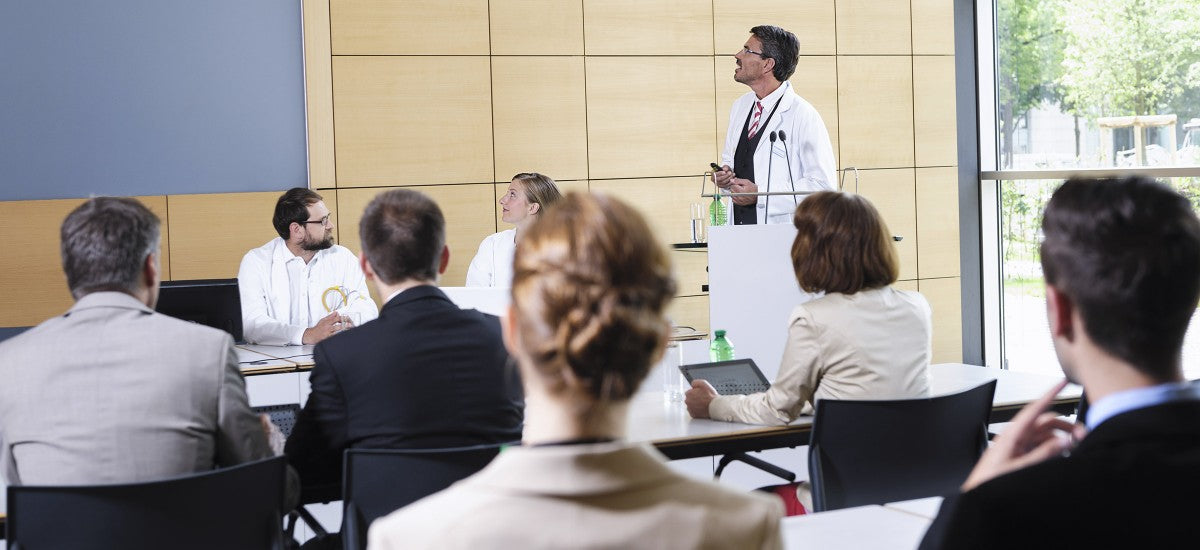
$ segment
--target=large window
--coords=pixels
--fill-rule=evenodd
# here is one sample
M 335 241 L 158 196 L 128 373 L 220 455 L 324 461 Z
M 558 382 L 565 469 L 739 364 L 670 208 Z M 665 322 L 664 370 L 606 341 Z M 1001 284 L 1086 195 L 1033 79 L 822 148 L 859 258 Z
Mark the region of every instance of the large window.
M 1150 174 L 1182 191 L 1200 209 L 1200 1 L 1182 0 L 978 0 L 980 138 L 985 362 L 1016 370 L 1055 374 L 1059 371 L 1046 324 L 1043 280 L 1038 255 L 1041 213 L 1052 192 L 1067 178 L 1076 174 L 1106 175 L 1128 171 Z M 1194 322 L 1185 342 L 1185 369 L 1192 378 L 1200 377 L 1200 330 Z

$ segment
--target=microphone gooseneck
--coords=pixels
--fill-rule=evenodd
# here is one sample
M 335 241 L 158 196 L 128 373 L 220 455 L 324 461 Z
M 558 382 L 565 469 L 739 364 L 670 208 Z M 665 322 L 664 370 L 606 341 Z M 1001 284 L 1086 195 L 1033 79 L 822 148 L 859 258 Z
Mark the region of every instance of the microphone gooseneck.
M 786 136 L 785 132 L 782 130 L 778 130 L 778 138 L 783 144 L 788 167 L 788 174 L 789 182 L 793 198 L 794 204 L 798 206 L 798 198 L 795 194 L 794 181 L 792 171 L 790 164 L 790 154 L 787 147 Z
M 777 131 L 771 131 L 768 135 L 770 146 L 768 165 L 766 192 L 770 193 L 770 183 L 773 160 L 773 148 L 777 138 Z M 765 204 L 764 223 L 769 223 L 769 209 L 770 195 L 767 194 Z

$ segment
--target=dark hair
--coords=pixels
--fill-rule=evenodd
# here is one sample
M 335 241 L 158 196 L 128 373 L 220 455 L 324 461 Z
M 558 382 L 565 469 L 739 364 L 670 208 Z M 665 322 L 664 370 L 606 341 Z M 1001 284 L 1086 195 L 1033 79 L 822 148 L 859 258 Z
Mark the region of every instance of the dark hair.
M 600 194 L 570 193 L 535 221 L 519 241 L 515 252 L 512 297 L 522 349 L 553 394 L 574 388 L 590 400 L 580 402 L 581 411 L 586 414 L 594 402 L 629 400 L 664 349 L 670 325 L 663 312 L 676 291 L 668 256 L 640 214 L 621 201 Z
M 546 208 L 561 199 L 562 195 L 554 180 L 544 175 L 537 173 L 518 173 L 511 179 L 522 185 L 526 201 L 531 204 L 540 204 L 539 213 L 544 212 Z
M 160 233 L 160 219 L 137 200 L 129 198 L 99 197 L 90 199 L 72 211 L 63 222 L 60 233 L 62 264 L 72 296 L 77 299 L 89 293 L 101 291 L 119 291 L 132 293 L 139 288 L 144 262 L 149 255 L 158 252 Z
M 272 223 L 280 237 L 286 240 L 290 235 L 290 227 L 292 223 L 302 223 L 308 220 L 309 214 L 307 208 L 319 201 L 323 200 L 322 196 L 307 188 L 297 187 L 288 190 L 279 198 L 275 207 Z
M 797 233 L 790 253 L 798 284 L 806 291 L 852 294 L 864 290 L 886 286 L 896 281 L 899 270 L 897 257 L 891 235 L 878 212 L 868 200 L 860 195 L 834 191 L 822 191 L 810 195 L 801 202 L 794 213 L 793 220 Z
M 1097 345 L 1155 379 L 1166 380 L 1175 375 L 1185 333 L 1200 296 L 1200 223 L 1187 199 L 1164 185 L 1139 175 L 1114 179 L 1073 178 L 1062 185 L 1048 201 L 1042 224 L 1044 238 L 1040 250 L 1045 281 L 1074 301 L 1089 336 Z
M 395 189 L 381 193 L 374 197 L 366 207 L 359 225 L 359 230 L 363 252 L 376 275 L 386 284 L 393 284 L 407 280 L 433 281 L 437 279 L 442 250 L 445 245 L 445 222 L 441 210 L 432 199 L 420 192 L 404 189 Z
M 775 65 L 773 69 L 773 74 L 778 81 L 783 82 L 789 79 L 796 69 L 799 53 L 799 43 L 797 37 L 792 33 L 777 26 L 761 25 L 751 28 L 750 32 L 762 42 L 762 48 L 764 57 L 775 60 Z

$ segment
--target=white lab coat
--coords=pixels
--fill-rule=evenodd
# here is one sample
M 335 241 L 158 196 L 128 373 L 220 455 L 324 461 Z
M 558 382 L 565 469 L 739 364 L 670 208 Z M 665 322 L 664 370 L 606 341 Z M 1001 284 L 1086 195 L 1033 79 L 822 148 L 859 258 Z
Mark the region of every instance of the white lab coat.
M 469 266 L 465 282 L 465 287 L 477 287 L 510 288 L 513 275 L 513 261 L 515 250 L 516 229 L 508 229 L 488 236 L 483 240 Z
M 369 294 L 364 275 L 354 254 L 344 247 L 337 245 L 317 252 L 308 264 L 289 250 L 283 238 L 276 238 L 260 247 L 252 250 L 243 257 L 238 274 L 242 311 L 244 339 L 252 343 L 275 345 L 300 345 L 303 332 L 330 313 L 322 299 L 328 289 L 338 286 L 350 296 L 349 302 L 339 309 L 344 314 L 359 313 L 359 324 L 378 318 L 378 309 Z
M 754 153 L 755 182 L 759 192 L 774 192 L 793 191 L 807 191 L 836 190 L 835 175 L 836 167 L 830 138 L 822 119 L 813 106 L 795 93 L 789 81 L 785 83 L 782 97 L 774 114 L 761 131 L 763 135 Z M 748 92 L 736 100 L 732 106 L 725 145 L 722 155 L 722 163 L 733 168 L 735 151 L 748 114 L 756 99 L 754 92 Z M 768 197 L 759 197 L 757 205 L 758 223 L 791 223 L 792 214 L 801 197 L 774 196 L 769 199 L 770 212 L 767 211 Z M 769 142 L 769 133 L 783 129 L 786 134 L 786 153 L 790 155 L 791 181 L 788 175 L 788 162 L 783 141 Z M 774 102 L 764 101 L 763 116 L 767 115 L 774 106 Z M 768 167 L 771 175 L 768 181 Z

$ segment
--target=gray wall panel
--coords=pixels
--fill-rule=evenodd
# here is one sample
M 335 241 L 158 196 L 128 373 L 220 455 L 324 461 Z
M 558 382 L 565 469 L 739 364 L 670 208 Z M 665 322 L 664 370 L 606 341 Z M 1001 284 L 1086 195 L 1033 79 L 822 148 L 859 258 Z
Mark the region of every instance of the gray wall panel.
M 307 170 L 301 10 L 300 0 L 207 0 L 202 3 L 178 0 L 113 0 L 109 1 L 19 0 L 0 2 L 0 167 L 0 200 L 84 197 L 94 194 L 151 195 L 276 190 L 307 184 Z

